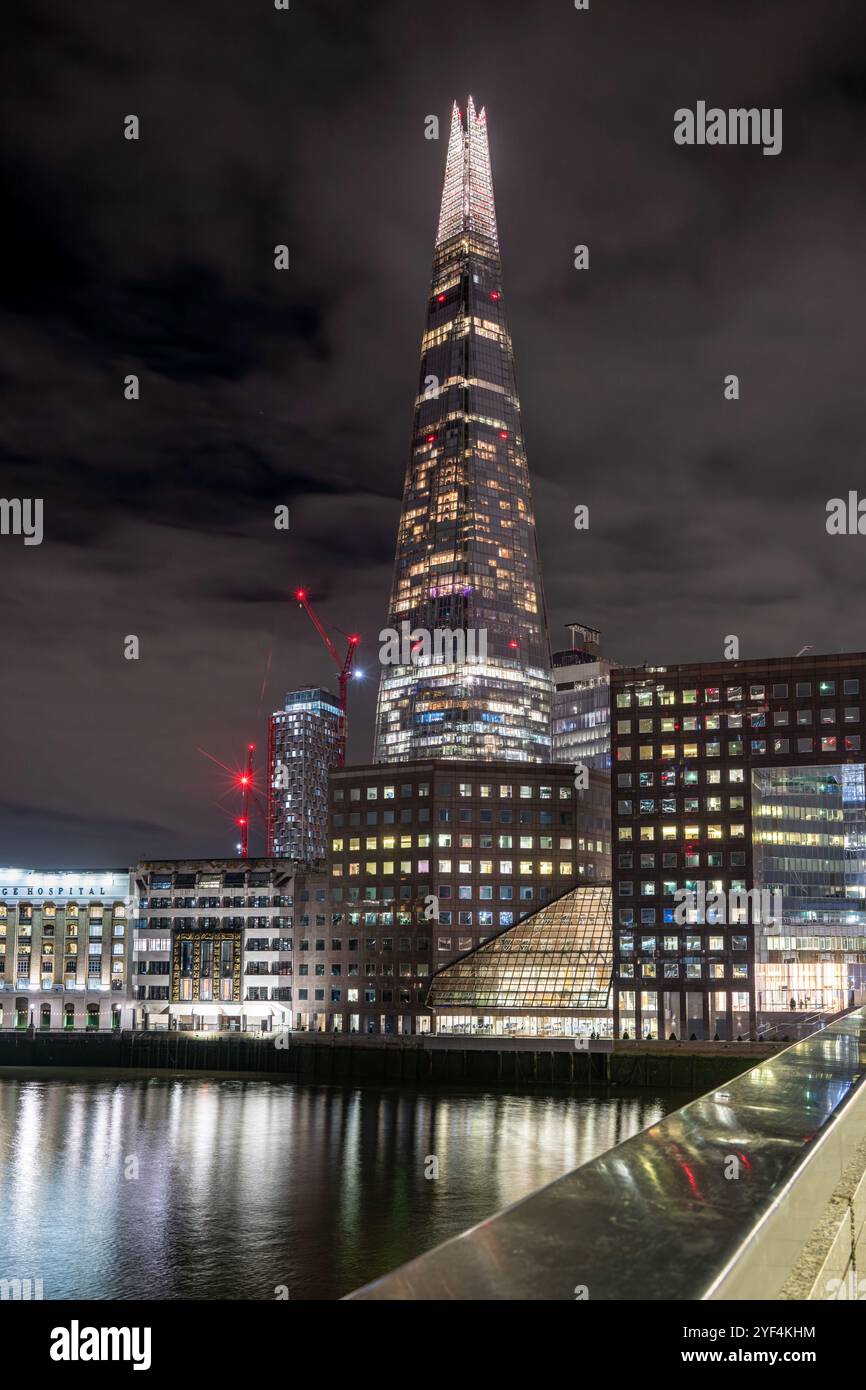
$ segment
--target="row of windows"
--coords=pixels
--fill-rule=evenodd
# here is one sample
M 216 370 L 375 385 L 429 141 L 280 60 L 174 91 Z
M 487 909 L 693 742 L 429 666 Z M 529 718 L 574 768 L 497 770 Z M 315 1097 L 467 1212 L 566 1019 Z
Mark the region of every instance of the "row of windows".
M 746 718 L 751 729 L 765 728 L 768 724 L 767 710 L 758 710 L 746 713 L 709 714 L 702 716 L 648 718 L 635 721 L 630 719 L 618 720 L 616 724 L 616 736 L 630 736 L 634 730 L 638 735 L 713 732 L 721 731 L 723 718 L 727 730 L 742 730 Z M 820 708 L 816 722 L 816 711 L 811 708 L 795 710 L 797 726 L 810 726 L 817 722 L 823 725 L 835 725 L 837 721 L 837 710 L 835 706 Z M 791 722 L 791 710 L 786 708 L 773 711 L 771 723 L 775 726 L 788 726 Z M 851 724 L 860 723 L 860 706 L 843 707 L 843 722 Z
M 700 823 L 668 824 L 659 826 L 661 841 L 674 841 L 680 838 L 697 841 L 704 837 Z M 722 824 L 707 825 L 706 830 L 706 838 L 716 840 L 745 838 L 745 824 L 738 822 L 729 822 L 726 836 Z M 656 826 L 638 826 L 638 837 L 641 842 L 653 842 L 656 838 Z M 622 842 L 628 842 L 634 839 L 632 826 L 620 826 L 618 830 L 618 839 Z
M 29 957 L 17 959 L 16 970 L 16 979 L 19 987 L 27 987 L 27 981 L 30 977 L 32 972 L 32 964 Z M 87 975 L 101 977 L 102 969 L 101 959 L 89 959 L 87 963 Z M 77 973 L 78 962 L 76 958 L 65 961 L 65 976 L 75 977 Z M 41 972 L 43 976 L 54 976 L 54 961 L 50 959 L 41 962 Z M 120 977 L 123 973 L 123 961 L 111 961 L 111 975 Z M 0 972 L 4 971 L 6 967 L 5 957 L 0 956 Z
M 396 972 L 402 977 L 414 977 L 423 978 L 428 976 L 430 972 L 429 962 L 400 961 Z M 384 963 L 380 962 L 365 962 L 363 972 L 365 976 L 373 976 L 394 977 L 395 967 L 391 964 Z M 331 962 L 327 972 L 333 977 L 341 977 L 343 973 L 341 962 Z M 347 977 L 357 977 L 361 972 L 360 962 L 347 965 L 346 973 Z M 326 973 L 326 963 L 315 963 L 312 973 L 317 977 L 323 977 Z M 309 965 L 303 964 L 298 967 L 298 977 L 307 977 L 311 974 Z M 471 937 L 466 939 L 469 944 L 461 949 L 470 950 L 473 943 Z
M 660 891 L 662 895 L 672 896 L 678 891 L 678 887 L 683 887 L 690 892 L 696 892 L 698 888 L 697 880 L 685 880 L 685 884 L 678 884 L 676 879 L 661 880 Z M 658 883 L 654 880 L 640 880 L 639 889 L 641 896 L 655 896 L 658 890 Z M 633 880 L 620 880 L 617 887 L 618 895 L 623 896 L 633 896 L 635 886 Z M 745 879 L 740 879 L 730 880 L 729 889 L 734 892 L 745 891 Z M 706 885 L 707 892 L 723 892 L 722 880 L 718 880 Z
M 379 799 L 380 791 L 384 800 L 394 800 L 396 796 L 396 785 L 368 785 L 365 790 L 359 787 L 349 788 L 348 801 L 374 801 Z M 482 799 L 497 797 L 501 799 L 513 799 L 515 784 L 509 783 L 480 784 L 477 789 L 478 797 Z M 557 789 L 550 785 L 518 784 L 519 799 L 530 799 L 553 800 Z M 429 797 L 431 784 L 423 783 L 414 788 L 412 784 L 401 784 L 400 797 Z M 473 783 L 461 782 L 456 784 L 456 795 L 462 798 L 471 798 L 473 794 Z M 436 797 L 447 798 L 455 794 L 450 783 L 439 782 L 436 786 Z M 560 785 L 557 796 L 561 800 L 570 800 L 572 796 L 572 787 Z M 338 802 L 346 800 L 344 788 L 334 788 L 333 801 Z
M 676 787 L 679 779 L 683 786 L 696 786 L 702 782 L 708 786 L 718 786 L 722 784 L 722 770 L 718 768 L 694 769 L 683 769 L 680 777 L 676 768 L 659 770 L 659 783 L 663 788 Z M 732 785 L 745 785 L 744 768 L 728 766 L 726 781 Z M 642 788 L 655 786 L 655 771 L 647 770 L 638 772 L 638 786 Z M 616 784 L 619 789 L 631 789 L 634 784 L 634 774 L 630 772 L 617 774 Z
M 686 797 L 679 799 L 675 796 L 663 798 L 658 802 L 652 798 L 640 799 L 637 804 L 631 799 L 618 799 L 616 805 L 617 815 L 634 816 L 636 807 L 640 815 L 654 815 L 658 812 L 669 815 L 696 813 L 700 811 L 700 797 Z M 745 811 L 745 797 L 737 795 L 724 799 L 720 796 L 708 796 L 703 799 L 705 811 L 711 813 L 721 813 L 726 799 L 728 811 L 741 812 Z
M 707 704 L 718 704 L 721 700 L 721 686 L 708 686 L 703 688 L 684 688 L 679 691 L 653 687 L 636 690 L 619 691 L 616 695 L 616 708 L 621 709 L 628 708 L 635 704 L 639 707 L 650 707 L 656 702 L 661 706 Z M 727 703 L 741 702 L 746 698 L 751 701 L 789 698 L 789 682 L 759 683 L 728 685 L 724 687 L 724 698 Z M 811 698 L 814 691 L 821 698 L 835 697 L 839 683 L 834 679 L 823 679 L 816 682 L 806 680 L 794 682 L 794 695 L 798 698 Z M 861 683 L 855 677 L 841 681 L 841 692 L 845 695 L 858 695 Z
M 639 909 L 639 921 L 642 926 L 652 926 L 656 924 L 658 919 L 657 909 L 653 907 Z M 620 926 L 633 927 L 635 923 L 635 910 L 630 908 L 619 908 L 617 914 L 617 921 Z M 663 908 L 661 919 L 665 925 L 674 925 L 676 908 Z M 745 913 L 746 909 L 733 909 L 732 915 L 741 912 Z M 747 925 L 745 917 L 739 925 Z
M 55 919 L 58 910 L 65 911 L 66 919 L 73 919 L 79 917 L 79 905 L 74 903 L 55 903 L 45 900 L 10 903 L 0 901 L 0 919 L 5 919 L 9 908 L 13 910 L 17 907 L 20 921 L 31 920 L 34 911 L 41 911 L 43 921 Z M 122 903 L 107 907 L 102 904 L 83 904 L 81 910 L 89 915 L 91 919 L 102 918 L 104 914 L 112 915 L 116 918 L 126 918 L 126 908 Z
M 30 942 L 33 938 L 33 927 L 31 922 L 20 923 L 16 926 L 5 921 L 0 921 L 0 939 L 6 938 L 10 928 L 20 942 Z M 55 941 L 55 928 L 53 924 L 45 924 L 37 935 L 36 940 Z M 97 920 L 89 923 L 88 935 L 90 939 L 103 939 L 103 924 Z M 78 923 L 72 922 L 67 924 L 65 930 L 59 939 L 74 940 L 78 938 Z M 125 929 L 123 924 L 115 924 L 111 934 L 116 939 L 125 937 Z
M 363 1003 L 374 1004 L 378 997 L 382 1003 L 394 1003 L 394 991 L 386 989 L 379 991 L 371 987 L 363 989 Z M 351 988 L 345 991 L 346 1003 L 358 1003 L 360 990 Z M 413 999 L 412 991 L 404 989 L 397 992 L 399 1003 L 411 1003 Z M 330 991 L 330 1003 L 341 1003 L 343 991 L 333 987 Z M 299 988 L 296 992 L 296 998 L 300 1001 L 310 1000 L 310 991 L 306 988 Z M 312 997 L 315 1001 L 321 1002 L 325 1000 L 325 989 L 314 989 Z M 425 991 L 417 991 L 415 998 L 417 1003 L 424 1004 Z M 292 990 L 287 990 L 284 995 L 287 999 L 291 998 Z M 256 998 L 256 993 L 251 990 L 248 997 L 252 999 Z
M 684 951 L 688 954 L 705 951 L 721 951 L 725 949 L 723 934 L 710 929 L 705 939 L 693 930 L 685 934 L 643 935 L 636 939 L 632 933 L 619 931 L 617 935 L 618 954 L 629 954 L 634 952 L 636 946 L 643 954 L 654 954 L 659 950 L 668 953 L 680 954 Z M 748 951 L 749 939 L 745 934 L 735 933 L 730 935 L 730 949 L 734 951 Z
M 655 962 L 644 962 L 639 964 L 639 972 L 633 964 L 623 962 L 618 965 L 617 973 L 621 979 L 633 979 L 638 972 L 642 978 L 654 979 L 658 978 L 699 980 L 703 978 L 721 980 L 726 979 L 726 969 L 724 963 L 678 962 L 664 962 L 659 970 Z M 733 964 L 728 968 L 731 981 L 748 980 L 751 971 L 748 963 Z
M 475 837 L 470 833 L 439 832 L 434 836 L 426 831 L 415 836 L 408 834 L 364 837 L 364 850 L 375 851 L 381 846 L 382 851 L 401 849 L 411 849 L 415 840 L 419 849 L 431 848 L 434 841 L 438 848 L 451 848 L 452 844 L 461 849 L 472 849 Z M 554 835 L 524 835 L 500 834 L 497 838 L 497 848 L 502 849 L 533 849 L 537 838 L 539 850 L 552 850 L 554 846 Z M 493 833 L 482 833 L 477 836 L 479 849 L 494 849 Z M 559 835 L 558 846 L 560 850 L 573 850 L 573 835 Z M 343 837 L 332 838 L 331 846 L 333 853 L 343 853 L 346 842 Z M 347 847 L 349 852 L 361 850 L 361 836 L 348 838 Z M 579 839 L 578 846 L 582 851 L 585 847 L 585 839 Z M 590 851 L 597 842 L 589 840 Z
M 725 853 L 720 851 L 705 851 L 703 857 L 698 852 L 691 852 L 682 856 L 683 867 L 696 867 L 704 861 L 709 867 L 723 867 L 726 859 Z M 661 868 L 679 868 L 680 855 L 667 852 L 661 855 Z M 727 856 L 727 860 L 731 867 L 745 866 L 746 860 L 745 851 L 731 851 Z M 655 869 L 657 857 L 655 853 L 640 853 L 639 860 L 641 869 Z M 634 865 L 634 855 L 630 852 L 616 856 L 619 869 L 632 869 Z
M 818 739 L 811 737 L 801 737 L 794 740 L 775 738 L 769 741 L 765 738 L 753 739 L 749 742 L 752 756 L 765 756 L 770 746 L 775 755 L 788 754 L 794 741 L 798 753 L 834 753 L 843 748 L 847 753 L 861 750 L 861 735 L 846 735 L 840 740 L 836 734 L 823 736 Z M 721 757 L 722 743 L 716 740 L 699 743 L 683 743 L 678 754 L 676 744 L 662 744 L 657 748 L 651 744 L 638 746 L 637 756 L 639 761 L 676 761 L 677 757 L 696 759 L 700 757 L 709 758 Z M 732 740 L 727 743 L 727 757 L 740 757 L 744 755 L 744 744 L 742 740 Z M 616 750 L 616 762 L 633 761 L 633 750 L 631 745 L 619 745 Z
M 446 900 L 454 897 L 453 884 L 438 884 L 434 896 L 429 884 L 418 885 L 414 892 L 411 884 L 400 885 L 400 899 L 406 901 L 433 896 Z M 379 886 L 367 886 L 364 891 L 364 902 L 390 902 L 395 900 L 395 892 L 393 886 Z M 459 885 L 457 897 L 464 901 L 472 901 L 475 897 L 487 901 L 492 900 L 493 894 L 480 889 L 477 893 L 463 891 L 459 889 L 471 889 L 472 885 Z M 532 902 L 536 893 L 533 885 L 518 885 L 517 897 L 524 902 Z M 497 884 L 499 899 L 505 901 L 513 900 L 515 896 L 514 885 L 510 884 Z M 539 901 L 544 902 L 549 901 L 552 891 L 550 887 L 542 885 L 538 891 Z M 418 920 L 423 920 L 423 912 L 419 915 Z
M 221 907 L 260 908 L 271 908 L 285 905 L 292 906 L 293 898 L 276 895 L 272 898 L 267 896 L 243 897 L 230 897 L 202 896 L 197 898 L 193 896 L 161 897 L 141 898 L 140 909 L 188 909 L 198 907 L 217 908 Z
M 554 860 L 522 860 L 514 861 L 510 859 L 501 859 L 494 871 L 494 861 L 485 859 L 477 861 L 439 858 L 435 862 L 435 872 L 442 874 L 477 875 L 510 875 L 516 872 L 523 876 L 549 876 L 557 872 L 562 876 L 573 876 L 573 865 L 571 860 L 559 860 L 555 869 Z M 364 866 L 365 876 L 393 876 L 397 871 L 402 875 L 413 874 L 430 874 L 432 861 L 428 859 L 417 859 L 414 869 L 412 860 L 399 860 L 399 871 L 395 870 L 395 861 L 383 861 L 380 866 L 374 861 L 365 861 Z M 331 870 L 333 878 L 361 876 L 361 861 L 349 861 L 347 866 L 342 863 L 334 863 Z
M 517 813 L 507 808 L 501 808 L 498 813 L 498 822 L 503 825 L 518 824 L 528 826 L 537 824 L 541 826 L 571 826 L 574 821 L 574 811 L 559 811 L 557 820 L 553 811 L 520 809 Z M 459 807 L 456 812 L 446 806 L 437 809 L 436 819 L 439 824 L 455 823 L 472 824 L 477 820 L 480 824 L 494 824 L 494 813 L 491 808 L 481 808 L 476 811 L 469 807 Z M 399 824 L 431 824 L 430 808 L 422 808 L 403 810 L 399 816 Z M 333 829 L 341 829 L 347 822 L 350 827 L 361 826 L 361 816 L 359 812 L 353 812 L 347 817 L 341 813 L 334 813 L 330 819 Z M 397 823 L 396 812 L 386 811 L 381 814 L 381 824 L 392 825 Z M 365 822 L 368 827 L 380 824 L 379 812 L 366 812 Z M 601 818 L 596 818 L 596 824 L 603 825 Z

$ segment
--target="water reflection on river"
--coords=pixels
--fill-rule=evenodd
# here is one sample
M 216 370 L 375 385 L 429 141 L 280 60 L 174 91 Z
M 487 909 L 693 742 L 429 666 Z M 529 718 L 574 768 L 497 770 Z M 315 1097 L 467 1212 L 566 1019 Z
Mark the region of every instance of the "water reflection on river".
M 538 1091 L 518 1092 L 396 1086 L 332 1087 L 268 1081 L 158 1077 L 6 1074 L 0 1080 L 0 1277 L 43 1278 L 44 1298 L 274 1298 L 275 1287 L 285 1284 L 292 1299 L 335 1298 L 455 1234 L 649 1125 L 686 1098 L 639 1092 Z M 425 1179 L 429 1155 L 438 1159 L 439 1178 Z

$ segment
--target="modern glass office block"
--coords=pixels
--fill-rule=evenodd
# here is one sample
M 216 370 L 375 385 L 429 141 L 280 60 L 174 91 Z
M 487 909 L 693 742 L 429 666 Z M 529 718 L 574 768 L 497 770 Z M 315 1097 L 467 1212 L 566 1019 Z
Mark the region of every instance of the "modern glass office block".
M 752 769 L 752 837 L 755 887 L 779 894 L 780 920 L 757 928 L 755 941 L 760 1009 L 768 1011 L 837 1011 L 856 1001 L 866 981 L 866 782 L 863 763 L 816 766 L 761 767 Z

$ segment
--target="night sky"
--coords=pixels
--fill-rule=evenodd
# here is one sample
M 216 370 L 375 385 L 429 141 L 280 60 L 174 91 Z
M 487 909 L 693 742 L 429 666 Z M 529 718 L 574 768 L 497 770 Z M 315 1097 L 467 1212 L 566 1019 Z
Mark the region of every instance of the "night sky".
M 364 634 L 358 662 L 370 679 L 352 684 L 350 759 L 370 760 L 379 628 L 384 627 L 452 100 L 472 95 L 488 111 L 507 310 L 513 334 L 553 647 L 569 645 L 562 624 L 576 618 L 602 628 L 605 652 L 623 662 L 716 659 L 733 633 L 744 657 L 866 648 L 862 599 L 866 538 L 826 535 L 826 500 L 865 486 L 866 39 L 862 0 L 593 1 L 583 14 L 568 0 L 293 0 L 287 14 L 267 0 L 32 3 L 18 7 L 19 39 L 2 47 L 4 232 L 0 376 L 3 497 L 43 497 L 46 535 L 41 547 L 0 536 L 1 663 L 0 864 L 97 867 L 149 857 L 233 852 L 226 776 L 196 748 L 234 765 L 251 738 L 265 757 L 266 717 L 288 687 L 333 680 L 329 658 L 289 593 L 307 583 L 326 623 Z M 783 152 L 773 159 L 756 148 L 683 148 L 673 143 L 674 110 L 697 104 L 783 108 Z M 126 374 L 141 376 L 141 400 L 123 400 Z M 291 506 L 290 532 L 273 529 L 276 504 Z M 590 246 L 590 271 L 573 269 L 575 244 Z M 740 401 L 723 399 L 726 374 L 740 375 Z M 289 244 L 291 269 L 274 270 L 275 244 Z M 590 531 L 574 531 L 576 504 L 590 506 Z M 125 635 L 140 637 L 140 661 L 123 659 Z M 139 142 L 122 138 L 128 113 L 142 122 Z M 440 116 L 440 141 L 423 138 L 426 115 Z

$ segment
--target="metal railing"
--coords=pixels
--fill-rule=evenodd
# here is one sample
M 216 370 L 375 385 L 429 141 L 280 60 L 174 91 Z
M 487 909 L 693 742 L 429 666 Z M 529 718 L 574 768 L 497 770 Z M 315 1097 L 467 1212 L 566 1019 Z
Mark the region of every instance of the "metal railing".
M 349 1296 L 361 1300 L 687 1300 L 777 1297 L 866 1131 L 866 1010 L 861 1006 L 499 1214 Z

